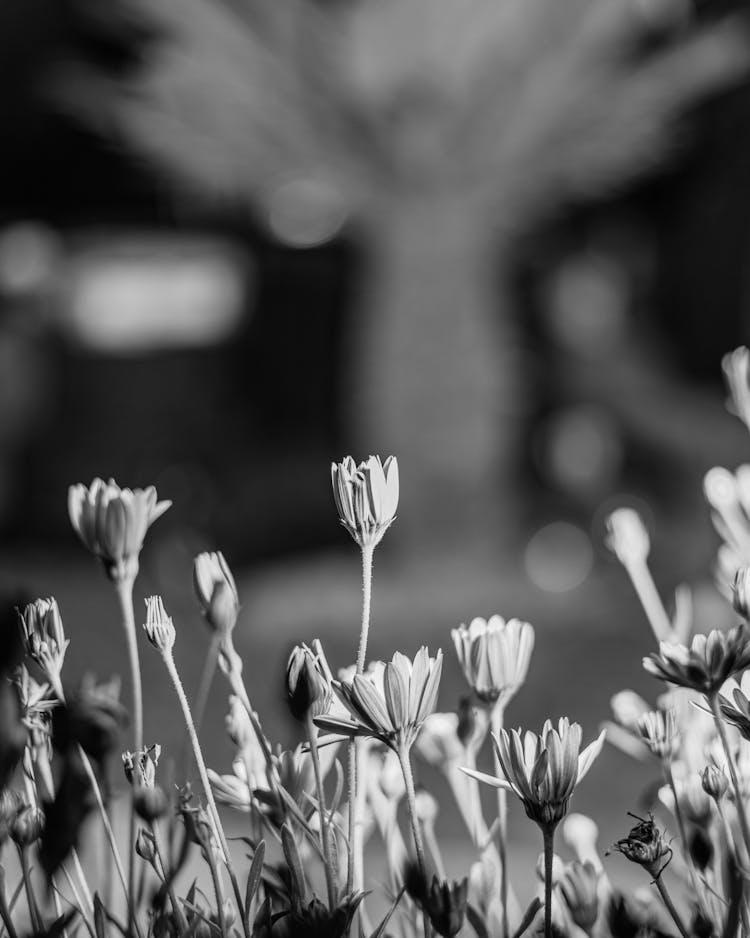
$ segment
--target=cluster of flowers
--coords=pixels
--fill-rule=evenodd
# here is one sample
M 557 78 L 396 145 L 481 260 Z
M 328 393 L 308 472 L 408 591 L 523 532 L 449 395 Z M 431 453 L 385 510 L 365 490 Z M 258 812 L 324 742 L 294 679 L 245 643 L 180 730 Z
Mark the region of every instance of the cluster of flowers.
M 192 761 L 200 783 L 197 794 L 186 783 L 173 798 L 158 780 L 159 745 L 144 745 L 139 652 L 132 599 L 143 541 L 151 524 L 169 507 L 152 488 L 132 491 L 101 480 L 70 488 L 69 511 L 73 527 L 113 584 L 129 650 L 133 708 L 133 750 L 122 753 L 123 772 L 130 786 L 130 840 L 124 861 L 103 789 L 104 767 L 127 723 L 118 685 L 87 682 L 71 693 L 63 684 L 68 643 L 56 600 L 39 599 L 18 610 L 19 629 L 0 643 L 0 843 L 14 842 L 21 864 L 18 888 L 6 891 L 6 869 L 0 865 L 0 921 L 9 938 L 19 938 L 23 920 L 33 935 L 145 938 L 341 938 L 359 936 L 518 938 L 525 934 L 629 938 L 679 933 L 685 938 L 732 938 L 749 930 L 750 832 L 745 808 L 750 789 L 750 633 L 745 625 L 693 636 L 687 591 L 678 590 L 673 617 L 668 616 L 648 569 L 649 538 L 637 513 L 621 508 L 609 518 L 609 544 L 633 582 L 660 645 L 643 663 L 647 671 L 668 686 L 654 708 L 628 690 L 613 697 L 614 720 L 585 747 L 581 727 L 565 718 L 546 721 L 540 732 L 504 729 L 506 708 L 525 682 L 534 645 L 534 628 L 519 619 L 476 618 L 452 631 L 453 647 L 469 689 L 455 713 L 436 712 L 443 657 L 423 647 L 411 658 L 397 651 L 389 662 L 367 663 L 373 552 L 395 519 L 400 492 L 397 460 L 372 457 L 358 465 L 350 458 L 332 466 L 333 494 L 341 523 L 361 551 L 364 601 L 356 663 L 334 675 L 319 640 L 294 648 L 286 670 L 288 704 L 306 739 L 293 751 L 283 751 L 267 740 L 246 689 L 232 635 L 240 608 L 236 583 L 222 553 L 202 553 L 194 561 L 194 592 L 213 637 L 200 690 L 191 707 L 172 656 L 178 633 L 159 596 L 146 599 L 145 634 L 161 657 L 183 712 Z M 597 827 L 589 817 L 569 812 L 572 795 L 602 749 L 606 735 L 631 754 L 654 762 L 663 777 L 654 809 L 672 815 L 680 837 L 670 841 L 652 813 L 612 847 L 646 870 L 655 890 L 631 898 L 614 889 L 597 850 Z M 750 466 L 734 474 L 714 469 L 705 486 L 723 542 L 717 569 L 740 617 L 750 614 Z M 413 755 L 443 773 L 477 855 L 462 881 L 448 880 L 435 832 L 438 803 L 429 792 L 415 786 Z M 507 794 L 514 796 L 542 834 L 537 896 L 524 911 L 516 898 L 507 846 Z M 229 683 L 227 730 L 234 754 L 231 774 L 220 775 L 206 767 L 198 735 L 210 683 L 217 665 Z M 376 831 L 386 847 L 388 911 L 374 924 L 367 897 L 373 874 L 365 868 L 365 842 Z M 94 884 L 76 852 L 88 812 L 97 810 L 112 862 Z M 749 353 L 740 349 L 724 361 L 737 412 L 750 421 Z M 229 842 L 219 805 L 237 812 L 248 862 L 242 871 Z M 210 876 L 210 896 L 196 884 L 182 888 L 197 848 Z M 565 863 L 554 853 L 557 829 L 576 859 Z M 664 881 L 667 865 L 681 888 L 675 905 Z M 476 769 L 485 746 L 494 758 L 494 775 Z M 481 795 L 484 785 L 497 793 L 489 823 Z M 409 834 L 398 819 L 404 801 Z M 50 889 L 40 890 L 38 867 Z

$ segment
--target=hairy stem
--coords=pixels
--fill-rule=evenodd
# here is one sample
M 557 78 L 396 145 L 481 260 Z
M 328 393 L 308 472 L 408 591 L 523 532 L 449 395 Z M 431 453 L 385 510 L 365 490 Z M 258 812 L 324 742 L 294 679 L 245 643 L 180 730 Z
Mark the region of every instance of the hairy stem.
M 497 788 L 498 814 L 498 849 L 500 861 L 502 921 L 502 938 L 508 938 L 509 933 L 508 924 L 508 913 L 507 909 L 508 897 L 507 846 L 506 842 L 507 830 L 507 794 L 504 788 Z M 504 714 L 504 706 L 498 701 L 492 710 L 491 721 L 494 735 L 498 737 L 503 726 Z M 495 745 L 493 744 L 493 753 L 495 773 L 500 779 L 504 775 Z
M 363 592 L 361 626 L 357 657 L 357 673 L 362 674 L 365 668 L 371 615 L 372 570 L 374 549 L 372 545 L 362 546 L 361 554 L 362 564 L 362 591 Z
M 552 897 L 553 875 L 554 843 L 556 824 L 549 824 L 542 827 L 544 850 L 544 871 L 545 875 L 544 890 L 544 930 L 545 938 L 552 938 Z
M 329 910 L 333 912 L 337 904 L 337 891 L 334 879 L 327 811 L 317 741 L 318 732 L 309 713 L 306 718 L 306 729 L 310 747 L 310 753 L 313 766 L 318 801 L 321 832 L 327 890 L 328 894 Z
M 405 783 L 408 810 L 419 870 L 423 882 L 426 886 L 428 882 L 424 847 L 416 809 L 416 796 L 412 771 L 408 751 L 404 745 L 398 745 L 397 752 Z M 429 918 L 425 910 L 423 916 L 424 934 L 426 938 L 431 938 L 431 930 Z

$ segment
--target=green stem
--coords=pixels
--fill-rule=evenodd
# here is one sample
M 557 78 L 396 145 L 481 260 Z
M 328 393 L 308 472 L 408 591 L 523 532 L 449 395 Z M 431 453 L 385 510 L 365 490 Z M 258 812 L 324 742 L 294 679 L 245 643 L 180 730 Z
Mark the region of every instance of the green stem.
M 500 861 L 502 921 L 502 938 L 508 938 L 509 932 L 507 907 L 508 897 L 507 847 L 506 843 L 507 831 L 507 795 L 505 789 L 497 788 L 498 814 L 498 849 Z M 491 718 L 493 734 L 498 738 L 503 727 L 504 711 L 503 705 L 499 701 L 492 711 Z M 504 778 L 496 747 L 492 744 L 495 772 L 496 776 Z
M 176 668 L 171 650 L 162 651 L 162 657 L 177 695 L 191 742 L 196 763 L 203 788 L 209 807 L 209 815 L 216 838 L 221 847 L 224 862 L 232 884 L 238 913 L 246 938 L 250 938 L 249 930 L 244 911 L 244 906 L 239 886 L 231 864 L 231 856 L 207 773 L 207 771 L 187 698 L 180 678 Z
M 168 872 L 164 864 L 163 855 L 161 850 L 160 839 L 156 822 L 152 821 L 149 826 L 153 837 L 155 853 L 157 859 L 161 870 L 164 882 L 167 883 L 167 893 L 178 925 L 179 933 L 184 934 L 187 932 L 189 927 L 181 907 L 177 901 L 172 882 L 171 870 Z
M 18 852 L 21 868 L 24 887 L 26 893 L 31 922 L 33 928 L 36 933 L 40 934 L 44 929 L 42 917 L 37 903 L 32 884 L 27 849 L 18 844 Z
M 425 886 L 428 886 L 427 871 L 423 842 L 416 809 L 416 797 L 413 777 L 408 750 L 401 743 L 397 748 L 397 753 L 405 782 L 408 810 L 420 875 Z M 431 930 L 429 918 L 425 910 L 423 916 L 424 934 L 426 938 L 431 938 Z
M 306 720 L 306 726 L 314 772 L 318 801 L 323 853 L 329 906 L 329 910 L 333 913 L 337 904 L 337 892 L 334 877 L 327 811 L 317 741 L 317 729 L 313 723 L 312 716 L 308 713 Z
M 141 674 L 133 602 L 133 589 L 137 570 L 132 574 L 115 580 L 115 589 L 126 639 L 131 680 L 133 708 L 134 752 L 139 754 L 143 748 L 143 708 Z M 131 793 L 129 830 L 128 883 L 128 895 L 133 898 L 135 883 L 135 843 L 137 831 L 136 815 L 133 801 L 134 789 Z M 131 914 L 135 915 L 134 904 L 131 897 L 130 907 Z
M 356 835 L 356 816 L 357 758 L 356 739 L 350 738 L 348 745 L 348 767 L 347 776 L 348 798 L 348 830 L 349 850 L 347 870 L 346 893 L 350 894 L 353 890 L 354 878 L 355 854 L 354 846 Z
M 556 824 L 549 824 L 542 827 L 544 850 L 544 870 L 545 874 L 544 893 L 544 930 L 545 938 L 552 938 L 552 898 L 553 876 L 554 838 Z
M 19 938 L 13 924 L 11 912 L 8 907 L 7 900 L 5 893 L 5 870 L 3 866 L 0 866 L 0 917 L 10 938 Z
M 669 913 L 683 938 L 690 938 L 690 935 L 674 905 L 664 884 L 659 870 L 653 871 L 649 870 L 654 877 L 654 882 Z
M 219 648 L 222 638 L 221 632 L 213 632 L 207 656 L 203 667 L 195 704 L 193 708 L 194 720 L 196 731 L 200 732 L 217 664 Z M 181 760 L 185 781 L 190 771 L 192 749 L 188 738 L 184 744 L 184 752 Z
M 224 914 L 224 900 L 221 880 L 211 845 L 209 842 L 204 851 L 211 875 L 217 906 L 217 914 L 221 935 L 226 938 L 226 926 Z
M 731 780 L 735 795 L 735 806 L 739 821 L 747 857 L 750 858 L 750 831 L 744 806 L 736 768 L 731 752 L 725 726 L 720 712 L 718 700 L 718 693 L 713 693 L 707 696 L 714 720 L 727 761 Z
M 362 563 L 362 590 L 363 596 L 361 626 L 357 658 L 357 674 L 362 674 L 365 668 L 371 613 L 371 597 L 373 557 L 374 549 L 372 545 L 362 547 L 361 553 Z

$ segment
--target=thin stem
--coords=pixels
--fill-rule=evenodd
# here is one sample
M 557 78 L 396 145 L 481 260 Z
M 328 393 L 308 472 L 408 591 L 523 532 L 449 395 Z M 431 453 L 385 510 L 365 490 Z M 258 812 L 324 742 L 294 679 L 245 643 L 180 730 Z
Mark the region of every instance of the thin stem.
M 398 745 L 397 752 L 405 783 L 408 810 L 420 875 L 426 887 L 428 881 L 424 848 L 416 808 L 416 797 L 413 777 L 408 750 L 404 745 Z M 424 938 L 430 938 L 431 934 L 430 922 L 427 913 L 423 911 Z
M 149 825 L 153 838 L 155 854 L 161 869 L 164 881 L 167 885 L 167 892 L 178 926 L 180 935 L 188 932 L 188 925 L 181 907 L 177 901 L 173 886 L 171 871 L 168 872 L 165 867 L 161 847 L 158 826 L 154 820 Z
M 507 907 L 508 895 L 507 848 L 506 842 L 507 830 L 507 795 L 505 789 L 497 788 L 498 814 L 498 849 L 501 868 L 500 872 L 501 878 L 502 938 L 508 938 L 509 932 Z M 492 710 L 491 718 L 493 734 L 498 738 L 503 727 L 504 713 L 504 708 L 499 700 Z M 500 779 L 504 776 L 495 744 L 492 744 L 495 772 Z
M 732 756 L 726 731 L 720 712 L 718 700 L 718 693 L 714 692 L 707 697 L 727 761 L 731 780 L 735 795 L 735 804 L 747 857 L 750 858 L 750 831 L 744 806 L 735 763 Z
M 348 745 L 348 759 L 347 776 L 348 798 L 348 831 L 349 849 L 347 869 L 346 894 L 350 894 L 353 890 L 354 880 L 355 852 L 354 847 L 356 835 L 356 799 L 357 777 L 357 758 L 356 739 L 350 738 Z
M 90 915 L 93 915 L 94 908 L 93 903 L 93 898 L 84 873 L 77 849 L 73 848 L 71 855 L 75 871 L 79 881 L 86 907 Z
M 371 597 L 373 557 L 374 549 L 372 545 L 362 546 L 361 554 L 362 562 L 362 594 L 363 592 L 361 627 L 357 658 L 357 673 L 362 674 L 365 669 L 368 639 L 371 615 Z
M 177 695 L 191 742 L 196 763 L 203 788 L 209 807 L 209 814 L 216 837 L 222 849 L 223 859 L 233 887 L 238 914 L 242 923 L 246 938 L 250 938 L 242 897 L 237 880 L 231 865 L 231 856 L 207 773 L 207 771 L 187 698 L 180 678 L 176 668 L 171 650 L 162 651 L 162 657 Z
M 14 927 L 11 913 L 8 906 L 5 891 L 5 872 L 4 867 L 0 866 L 0 917 L 10 938 L 18 938 L 18 935 Z
M 328 818 L 317 741 L 317 729 L 314 724 L 309 711 L 306 720 L 306 729 L 310 747 L 310 751 L 314 772 L 318 801 L 324 863 L 329 905 L 329 910 L 333 912 L 337 904 L 336 885 L 334 881 Z
M 41 933 L 43 929 L 43 923 L 41 914 L 37 903 L 32 884 L 27 849 L 19 845 L 18 850 L 23 880 L 32 926 L 36 933 Z
M 553 869 L 555 824 L 550 824 L 542 827 L 544 850 L 544 867 L 545 875 L 544 892 L 545 896 L 544 903 L 544 930 L 545 938 L 552 938 L 552 921 L 551 917 L 552 903 Z
M 224 900 L 221 880 L 210 842 L 204 850 L 204 851 L 211 875 L 217 906 L 217 914 L 221 935 L 226 938 L 226 925 L 224 913 Z
M 139 753 L 143 747 L 143 708 L 141 674 L 133 602 L 133 590 L 136 571 L 133 575 L 115 579 L 114 584 L 126 639 L 131 680 L 133 706 L 134 752 Z M 135 914 L 133 901 L 135 881 L 135 844 L 137 829 L 133 790 L 131 794 L 129 831 L 128 880 L 128 894 L 131 898 L 130 906 L 131 914 Z
M 705 896 L 703 890 L 701 890 L 696 873 L 690 858 L 688 841 L 682 813 L 680 806 L 675 782 L 670 763 L 664 759 L 664 770 L 667 781 L 673 796 L 675 807 L 675 813 L 683 849 L 683 858 L 686 865 L 697 902 L 702 912 L 706 915 Z
M 657 641 L 669 641 L 672 634 L 672 624 L 667 614 L 646 562 L 625 565 L 629 576 L 653 631 Z
M 195 704 L 193 708 L 193 714 L 196 731 L 200 732 L 211 688 L 217 665 L 219 649 L 222 638 L 221 633 L 213 631 L 209 648 L 202 671 Z M 186 780 L 190 770 L 192 750 L 189 738 L 184 741 L 184 749 L 181 761 L 183 768 L 183 774 Z
M 681 918 L 673 903 L 664 883 L 661 875 L 654 875 L 654 882 L 669 913 L 683 938 L 690 938 L 688 931 L 683 923 Z

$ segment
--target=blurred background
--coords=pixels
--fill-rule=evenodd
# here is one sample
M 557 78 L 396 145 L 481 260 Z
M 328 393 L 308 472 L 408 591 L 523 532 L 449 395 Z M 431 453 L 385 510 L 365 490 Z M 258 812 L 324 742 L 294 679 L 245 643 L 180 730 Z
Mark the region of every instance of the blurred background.
M 477 615 L 520 616 L 538 629 L 529 682 L 511 707 L 510 722 L 538 726 L 547 715 L 580 719 L 587 739 L 609 715 L 608 697 L 625 686 L 656 694 L 639 664 L 654 642 L 623 574 L 602 546 L 604 516 L 621 503 L 640 508 L 652 529 L 653 569 L 667 602 L 682 580 L 694 584 L 697 630 L 730 621 L 710 578 L 716 543 L 701 496 L 701 477 L 715 463 L 735 468 L 750 452 L 744 429 L 725 410 L 719 358 L 748 339 L 750 316 L 750 28 L 741 3 L 665 0 L 167 0 L 158 6 L 126 0 L 3 0 L 0 19 L 0 584 L 6 594 L 56 595 L 71 639 L 70 676 L 121 671 L 124 651 L 108 584 L 71 532 L 66 511 L 67 485 L 100 475 L 130 486 L 152 485 L 175 505 L 148 535 L 136 599 L 160 591 L 179 629 L 176 655 L 187 687 L 196 686 L 208 642 L 190 587 L 191 558 L 202 549 L 222 549 L 237 576 L 243 607 L 237 635 L 251 697 L 272 737 L 289 745 L 297 739 L 284 711 L 281 674 L 291 644 L 320 636 L 335 667 L 354 658 L 360 598 L 358 553 L 336 521 L 328 465 L 346 455 L 397 454 L 403 479 L 399 517 L 376 554 L 372 657 L 449 645 L 449 629 Z M 609 748 L 575 799 L 601 823 L 605 843 L 622 835 L 650 773 Z M 157 659 L 143 646 L 148 739 L 176 749 L 182 732 Z M 226 772 L 231 758 L 221 735 L 226 692 L 217 678 L 205 724 L 208 762 Z M 451 709 L 464 687 L 448 653 L 440 708 Z M 515 811 L 511 831 L 535 857 L 536 848 Z M 444 832 L 458 837 L 457 820 L 445 816 Z

